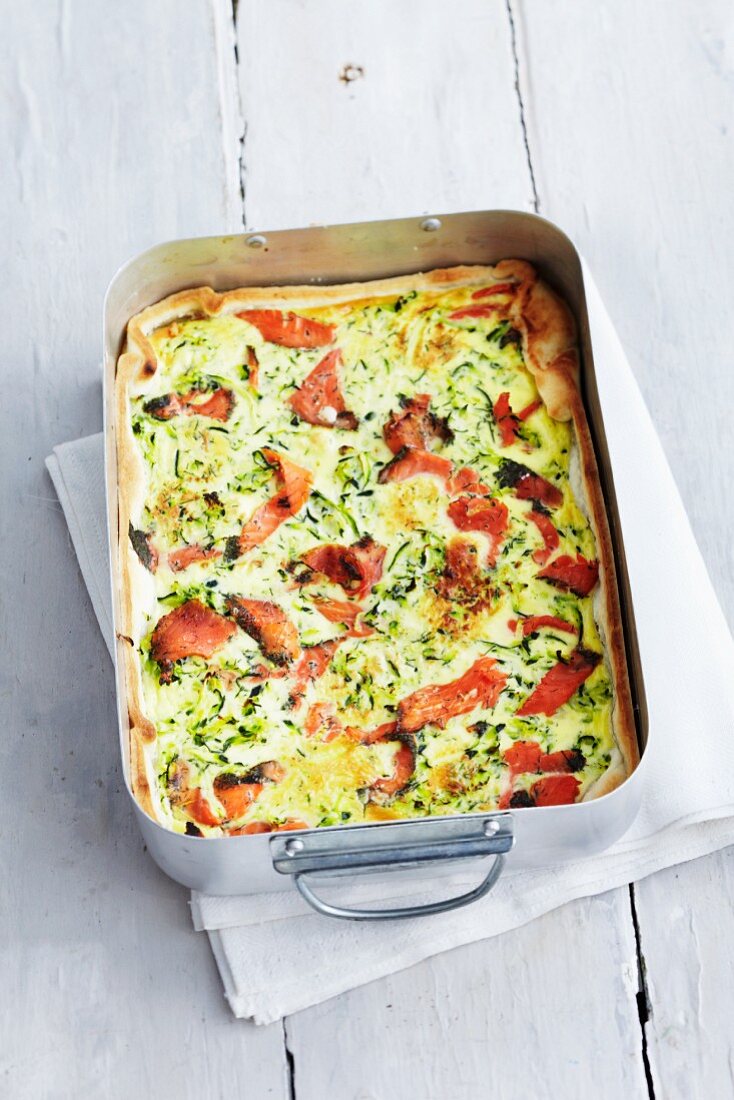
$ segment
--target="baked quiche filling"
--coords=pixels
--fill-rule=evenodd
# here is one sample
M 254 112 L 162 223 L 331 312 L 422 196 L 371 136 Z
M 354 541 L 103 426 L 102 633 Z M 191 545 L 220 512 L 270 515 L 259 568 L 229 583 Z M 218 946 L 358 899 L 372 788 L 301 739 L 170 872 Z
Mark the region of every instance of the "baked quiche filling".
M 511 280 L 371 297 L 309 309 L 252 309 L 176 320 L 149 333 L 156 366 L 128 389 L 130 425 L 145 471 L 143 496 L 131 514 L 128 536 L 137 557 L 136 599 L 143 610 L 138 645 L 143 709 L 155 732 L 144 749 L 156 813 L 171 829 L 196 835 L 227 835 L 408 817 L 569 803 L 582 799 L 619 756 L 613 730 L 613 684 L 593 605 L 599 582 L 596 542 L 585 510 L 574 426 L 551 418 L 524 359 L 520 335 L 508 317 L 515 286 Z

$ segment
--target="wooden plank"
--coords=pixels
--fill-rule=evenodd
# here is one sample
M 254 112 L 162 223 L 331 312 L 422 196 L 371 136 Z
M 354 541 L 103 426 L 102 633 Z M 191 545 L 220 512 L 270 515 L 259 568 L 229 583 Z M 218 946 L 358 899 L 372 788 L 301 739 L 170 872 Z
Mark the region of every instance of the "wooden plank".
M 669 1100 L 689 1100 L 691 1096 L 726 1097 L 734 1095 L 734 1043 L 731 1026 L 731 992 L 734 987 L 734 956 L 729 935 L 721 932 L 731 926 L 731 899 L 734 886 L 734 849 L 728 849 L 688 864 L 663 871 L 636 885 L 635 892 L 650 1014 L 646 1028 L 648 1052 L 656 1096 Z
M 571 232 L 589 259 L 643 389 L 725 612 L 734 622 L 734 582 L 730 561 L 734 530 L 729 488 L 734 477 L 734 450 L 721 444 L 730 434 L 727 414 L 734 404 L 734 379 L 730 367 L 734 322 L 726 305 L 734 294 L 734 269 L 721 260 L 721 246 L 734 235 L 730 182 L 734 174 L 734 103 L 731 93 L 731 7 L 725 0 L 707 0 L 696 5 L 635 4 L 627 0 L 575 6 L 572 34 L 553 3 L 546 0 L 519 8 L 523 87 L 530 144 L 543 211 Z M 734 964 L 734 945 L 720 930 L 728 926 L 734 881 L 734 859 L 727 851 L 657 874 L 635 886 L 636 905 L 648 990 L 650 1019 L 645 1028 L 655 1094 L 668 1098 L 732 1095 L 734 1079 L 729 1000 Z
M 522 58 L 521 77 L 531 151 L 543 213 L 566 229 L 589 261 L 651 411 L 709 569 L 730 622 L 734 622 L 734 579 L 731 572 L 731 547 L 734 543 L 734 512 L 730 505 L 730 487 L 734 480 L 734 448 L 721 446 L 730 433 L 727 415 L 734 401 L 734 374 L 730 368 L 734 321 L 730 310 L 721 308 L 734 294 L 734 268 L 721 259 L 721 245 L 734 237 L 734 217 L 730 182 L 734 175 L 734 98 L 731 93 L 732 65 L 726 43 L 731 41 L 731 5 L 725 0 L 704 0 L 696 4 L 637 3 L 624 0 L 574 6 L 572 18 L 561 19 L 552 0 L 520 6 L 515 18 Z
M 6 5 L 1 50 L 0 140 L 5 153 L 0 225 L 6 264 L 4 361 L 12 394 L 0 442 L 3 598 L 0 637 L 4 717 L 0 759 L 5 783 L 3 810 L 3 887 L 0 904 L 3 993 L 0 1010 L 0 1092 L 14 1099 L 68 1096 L 287 1096 L 286 1069 L 281 1027 L 256 1030 L 235 1022 L 228 1011 L 206 938 L 193 931 L 187 914 L 187 893 L 160 874 L 145 855 L 121 778 L 110 662 L 81 581 L 64 522 L 42 462 L 55 443 L 100 429 L 100 313 L 104 288 L 119 262 L 160 239 L 237 228 L 240 218 L 236 110 L 227 119 L 219 101 L 221 66 L 234 64 L 228 4 L 133 1 L 118 7 L 89 2 Z
M 247 130 L 245 145 L 245 207 L 248 227 L 266 228 L 316 221 L 355 220 L 417 212 L 506 205 L 530 209 L 533 198 L 516 94 L 509 20 L 503 3 L 467 0 L 448 6 L 436 1 L 362 4 L 354 0 L 324 0 L 317 6 L 291 0 L 238 5 L 240 83 Z M 546 915 L 541 922 L 496 941 L 471 945 L 292 1017 L 286 1022 L 298 1100 L 320 1100 L 322 1096 L 472 1098 L 498 1090 L 502 1097 L 576 1094 L 601 1065 L 595 1096 L 646 1096 L 636 1007 L 634 938 L 626 890 L 601 900 L 583 901 Z
M 296 1095 L 309 1100 L 332 1095 L 348 1100 L 377 1097 L 381 1100 L 458 1100 L 497 1096 L 505 1100 L 554 1100 L 558 1097 L 647 1098 L 639 1032 L 629 1022 L 637 1017 L 635 998 L 637 986 L 635 943 L 625 891 L 618 890 L 596 898 L 576 901 L 502 937 L 462 947 L 288 1019 L 287 1032 L 295 1067 Z
M 302 0 L 272 0 L 268 3 L 241 3 L 238 8 L 238 38 L 241 97 L 247 124 L 245 147 L 245 211 L 249 228 L 274 228 L 318 222 L 336 222 L 508 205 L 530 208 L 531 191 L 514 94 L 509 34 L 502 0 L 460 0 L 448 6 L 437 0 L 381 0 L 366 5 L 360 0 L 321 0 L 317 6 Z

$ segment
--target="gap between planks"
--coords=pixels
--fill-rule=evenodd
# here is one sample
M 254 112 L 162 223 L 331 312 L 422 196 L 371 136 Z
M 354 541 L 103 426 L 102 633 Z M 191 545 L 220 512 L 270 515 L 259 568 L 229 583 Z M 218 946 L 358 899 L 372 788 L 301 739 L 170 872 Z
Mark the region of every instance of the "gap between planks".
M 520 22 L 516 20 L 513 8 L 515 0 L 505 0 L 505 8 L 508 19 L 510 35 L 511 48 L 514 70 L 514 87 L 518 105 L 520 123 L 532 193 L 532 204 L 535 214 L 539 213 L 540 204 L 529 141 L 526 119 L 525 101 L 526 93 L 521 82 L 521 72 L 525 71 L 525 65 L 521 66 L 520 59 L 522 48 L 518 43 L 518 35 L 517 28 Z
M 245 146 L 247 134 L 247 122 L 244 114 L 238 76 L 239 64 L 239 53 L 237 27 L 237 14 L 239 0 L 231 0 L 231 24 L 232 46 L 234 57 L 234 78 L 237 114 L 239 124 L 238 141 L 238 175 L 242 222 L 243 228 L 247 229 L 246 210 L 245 173 Z
M 635 883 L 629 883 L 629 895 L 636 947 L 638 986 L 636 997 L 642 1040 L 642 1056 L 646 1083 L 650 1100 L 654 1100 L 655 1095 L 651 1068 L 649 1058 L 646 1027 L 652 1012 L 648 991 L 646 977 L 646 967 L 636 906 L 635 889 Z
M 290 1045 L 290 1040 L 288 1028 L 288 1018 L 284 1017 L 282 1021 L 283 1039 L 287 1070 L 287 1092 L 288 1100 L 296 1100 L 296 1076 L 295 1057 L 292 1049 Z M 237 0 L 233 0 L 236 9 Z

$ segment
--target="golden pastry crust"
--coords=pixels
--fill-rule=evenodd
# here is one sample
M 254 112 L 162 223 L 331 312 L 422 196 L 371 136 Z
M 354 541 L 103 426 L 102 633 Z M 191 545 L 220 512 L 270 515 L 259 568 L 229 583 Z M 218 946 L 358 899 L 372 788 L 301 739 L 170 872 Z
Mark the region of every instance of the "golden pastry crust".
M 639 755 L 628 675 L 612 544 L 589 427 L 580 390 L 580 371 L 575 322 L 567 305 L 538 275 L 530 263 L 518 260 L 504 260 L 494 266 L 461 266 L 370 282 L 323 287 L 308 286 L 241 288 L 221 293 L 204 286 L 174 294 L 139 313 L 129 321 L 125 347 L 118 361 L 116 376 L 116 436 L 119 494 L 117 609 L 130 727 L 131 787 L 142 808 L 156 819 L 151 791 L 152 779 L 146 772 L 144 745 L 156 739 L 156 729 L 143 710 L 140 664 L 130 639 L 138 637 L 134 590 L 150 581 L 128 539 L 128 527 L 144 493 L 145 469 L 131 430 L 129 386 L 156 373 L 158 363 L 150 335 L 161 326 L 192 317 L 210 317 L 255 308 L 306 310 L 344 303 L 364 302 L 413 292 L 477 286 L 510 281 L 517 286 L 505 316 L 521 335 L 523 356 L 551 418 L 574 423 L 580 458 L 581 500 L 596 539 L 600 569 L 600 582 L 594 609 L 611 668 L 614 692 L 613 728 L 621 758 L 586 792 L 585 799 L 598 797 L 617 787 L 638 763 Z
M 602 634 L 608 659 L 611 667 L 615 693 L 613 718 L 615 736 L 622 758 L 624 773 L 618 781 L 607 787 L 600 781 L 589 792 L 594 798 L 615 788 L 639 763 L 639 752 L 628 672 L 617 579 L 611 536 L 588 422 L 579 390 L 575 388 L 570 395 L 570 409 L 575 428 L 580 455 L 583 492 L 596 541 L 600 572 L 600 582 L 595 601 L 595 615 Z M 611 770 L 606 774 L 611 784 Z

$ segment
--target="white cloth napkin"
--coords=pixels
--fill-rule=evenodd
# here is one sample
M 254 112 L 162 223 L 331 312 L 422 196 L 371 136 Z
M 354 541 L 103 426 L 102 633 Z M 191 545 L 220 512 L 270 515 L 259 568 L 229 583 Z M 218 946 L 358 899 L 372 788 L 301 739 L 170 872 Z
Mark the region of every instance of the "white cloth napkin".
M 375 924 L 342 923 L 313 914 L 294 891 L 251 897 L 213 897 L 194 892 L 191 905 L 196 929 L 207 930 L 234 1015 L 268 1023 L 455 946 L 499 934 L 575 898 L 595 894 L 734 843 L 734 646 L 699 552 L 664 454 L 619 341 L 587 270 L 587 294 L 598 381 L 623 528 L 650 714 L 648 773 L 641 811 L 626 835 L 605 853 L 567 865 L 505 875 L 489 896 L 463 910 L 424 919 Z M 47 463 L 66 516 L 82 572 L 108 646 L 112 645 L 105 521 L 102 435 L 58 446 Z M 416 903 L 435 895 L 424 880 L 381 887 L 380 900 L 410 895 Z M 356 886 L 348 901 L 362 900 L 371 887 Z

